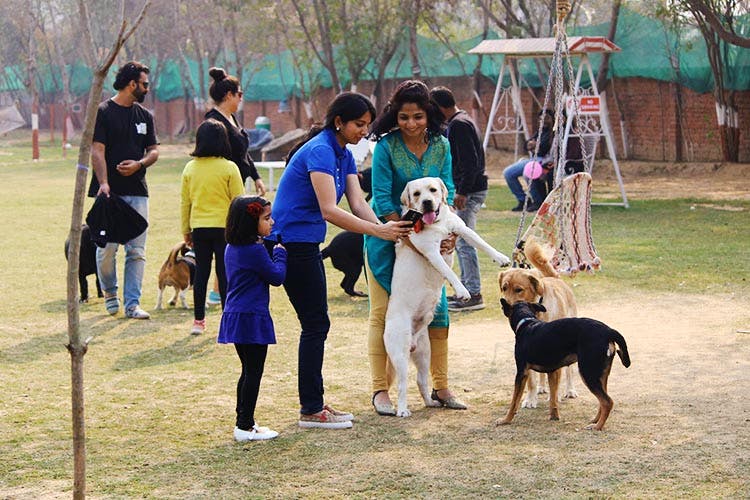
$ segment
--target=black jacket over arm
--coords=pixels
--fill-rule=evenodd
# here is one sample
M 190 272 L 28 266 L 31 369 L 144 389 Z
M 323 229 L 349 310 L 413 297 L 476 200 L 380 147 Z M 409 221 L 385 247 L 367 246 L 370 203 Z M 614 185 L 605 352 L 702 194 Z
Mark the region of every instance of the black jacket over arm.
M 248 150 L 249 142 L 249 138 L 242 127 L 238 127 L 228 121 L 223 114 L 214 108 L 209 111 L 205 114 L 205 119 L 214 119 L 223 123 L 227 129 L 231 151 L 231 158 L 226 158 L 237 164 L 240 171 L 243 182 L 250 176 L 254 181 L 260 177 L 255 166 Z

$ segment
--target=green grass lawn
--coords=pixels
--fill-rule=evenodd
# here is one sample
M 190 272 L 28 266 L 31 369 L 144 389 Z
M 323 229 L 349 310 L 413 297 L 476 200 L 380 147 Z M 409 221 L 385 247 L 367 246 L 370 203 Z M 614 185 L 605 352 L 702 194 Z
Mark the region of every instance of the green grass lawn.
M 149 170 L 150 222 L 142 306 L 153 314 L 149 322 L 107 316 L 101 298 L 80 307 L 82 337 L 92 337 L 86 360 L 87 488 L 93 498 L 115 498 L 424 497 L 730 497 L 747 495 L 748 450 L 735 450 L 739 457 L 710 460 L 691 447 L 680 464 L 653 454 L 653 445 L 631 443 L 631 449 L 615 443 L 629 438 L 622 412 L 610 431 L 598 434 L 554 431 L 543 418 L 525 430 L 520 423 L 509 434 L 497 435 L 493 422 L 510 397 L 506 367 L 479 364 L 473 371 L 451 373 L 463 386 L 483 387 L 503 384 L 502 393 L 470 392 L 472 411 L 461 414 L 420 409 L 411 419 L 378 419 L 371 410 L 366 348 L 367 301 L 347 298 L 338 286 L 342 275 L 327 263 L 332 330 L 327 343 L 325 374 L 330 401 L 361 416 L 352 431 L 304 432 L 296 428 L 296 319 L 282 289 L 272 289 L 272 309 L 279 343 L 270 349 L 256 417 L 283 433 L 273 442 L 235 445 L 230 437 L 234 422 L 234 393 L 239 364 L 232 348 L 214 342 L 220 311 L 210 309 L 206 336 L 189 336 L 192 312 L 175 308 L 154 312 L 157 274 L 172 245 L 181 240 L 179 225 L 179 177 L 187 158 L 163 158 Z M 28 144 L 0 141 L 0 257 L 0 382 L 5 389 L 0 397 L 0 498 L 33 498 L 69 496 L 72 486 L 72 457 L 69 356 L 67 352 L 66 273 L 63 244 L 69 230 L 77 150 L 70 150 L 67 161 L 60 158 L 59 146 L 43 146 L 41 162 L 30 162 Z M 750 296 L 750 202 L 728 200 L 722 204 L 739 210 L 720 210 L 699 199 L 635 200 L 629 209 L 595 206 L 592 211 L 593 239 L 603 263 L 601 272 L 574 278 L 579 304 L 643 295 L 679 294 L 698 299 L 703 295 L 730 294 L 746 305 Z M 502 209 L 514 205 L 506 187 L 492 186 L 477 229 L 497 249 L 510 255 L 517 230 L 518 215 Z M 505 320 L 497 304 L 496 267 L 482 254 L 481 261 L 486 310 L 451 318 L 458 327 L 485 329 L 487 335 L 508 336 Z M 582 419 L 593 410 L 590 402 L 571 418 Z M 715 481 L 700 474 L 712 462 Z M 495 355 L 509 356 L 507 346 Z M 88 289 L 95 295 L 93 276 Z M 718 457 L 722 443 L 714 443 Z M 681 438 L 673 436 L 675 450 Z

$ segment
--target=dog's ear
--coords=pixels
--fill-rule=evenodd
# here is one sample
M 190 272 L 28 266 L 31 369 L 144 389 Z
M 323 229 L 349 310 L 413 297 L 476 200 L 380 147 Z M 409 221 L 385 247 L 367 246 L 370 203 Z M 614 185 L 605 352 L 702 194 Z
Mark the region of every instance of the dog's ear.
M 544 287 L 542 283 L 538 278 L 529 273 L 528 278 L 534 292 L 538 296 L 543 296 L 544 292 Z
M 531 303 L 531 308 L 537 313 L 541 312 L 545 312 L 547 311 L 544 305 L 543 305 L 539 303 Z
M 447 204 L 448 189 L 442 179 L 438 178 L 441 187 L 442 195 L 442 202 L 443 204 Z
M 410 207 L 411 196 L 410 193 L 410 187 L 408 183 L 407 184 L 402 192 L 400 200 L 401 200 L 402 207 L 403 206 Z
M 500 301 L 502 306 L 504 314 L 506 317 L 510 317 L 512 310 L 512 306 L 503 298 L 502 297 Z

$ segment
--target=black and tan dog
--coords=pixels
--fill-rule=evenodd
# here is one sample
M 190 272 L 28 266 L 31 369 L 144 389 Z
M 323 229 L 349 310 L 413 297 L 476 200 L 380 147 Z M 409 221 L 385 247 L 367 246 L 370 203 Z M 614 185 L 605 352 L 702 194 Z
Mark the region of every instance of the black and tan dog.
M 92 242 L 89 226 L 83 223 L 81 231 L 81 239 L 80 246 L 78 275 L 79 279 L 80 297 L 79 301 L 82 303 L 88 302 L 89 296 L 87 276 L 93 274 L 95 277 L 95 281 L 97 293 L 97 297 L 103 297 L 103 295 L 97 274 L 96 253 L 96 245 Z M 69 244 L 69 239 L 66 239 L 64 248 L 66 260 L 68 258 Z
M 550 396 L 550 420 L 559 420 L 559 414 L 557 393 L 559 385 L 559 368 L 578 362 L 579 373 L 585 384 L 598 400 L 599 408 L 595 418 L 587 428 L 602 429 L 614 405 L 607 392 L 607 383 L 615 353 L 619 355 L 624 367 L 630 366 L 630 359 L 625 340 L 622 335 L 602 322 L 587 318 L 566 318 L 545 322 L 536 318 L 536 313 L 547 311 L 540 303 L 517 302 L 513 305 L 501 298 L 503 310 L 515 334 L 515 357 L 517 369 L 510 409 L 504 418 L 497 421 L 497 425 L 510 424 L 518 410 L 524 386 L 531 370 L 549 374 Z
M 158 286 L 159 290 L 157 300 L 156 309 L 162 309 L 163 291 L 168 286 L 172 286 L 175 291 L 173 297 L 169 300 L 168 304 L 172 306 L 176 305 L 178 295 L 183 308 L 189 308 L 186 298 L 186 294 L 188 290 L 192 285 L 195 271 L 195 258 L 192 251 L 185 242 L 181 242 L 173 247 L 168 257 L 162 266 L 158 279 Z

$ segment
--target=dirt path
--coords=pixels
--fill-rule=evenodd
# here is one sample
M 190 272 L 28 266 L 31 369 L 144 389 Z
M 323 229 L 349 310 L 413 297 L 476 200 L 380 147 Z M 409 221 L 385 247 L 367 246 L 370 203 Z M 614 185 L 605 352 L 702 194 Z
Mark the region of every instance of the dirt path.
M 640 199 L 696 197 L 714 200 L 731 199 L 750 200 L 750 164 L 685 163 L 647 162 L 619 160 L 619 165 L 628 198 Z M 596 160 L 593 172 L 595 194 L 620 198 L 619 189 L 611 162 L 607 160 Z M 487 169 L 488 175 L 493 183 L 504 184 L 502 169 L 516 160 L 512 153 L 490 149 L 487 155 Z

